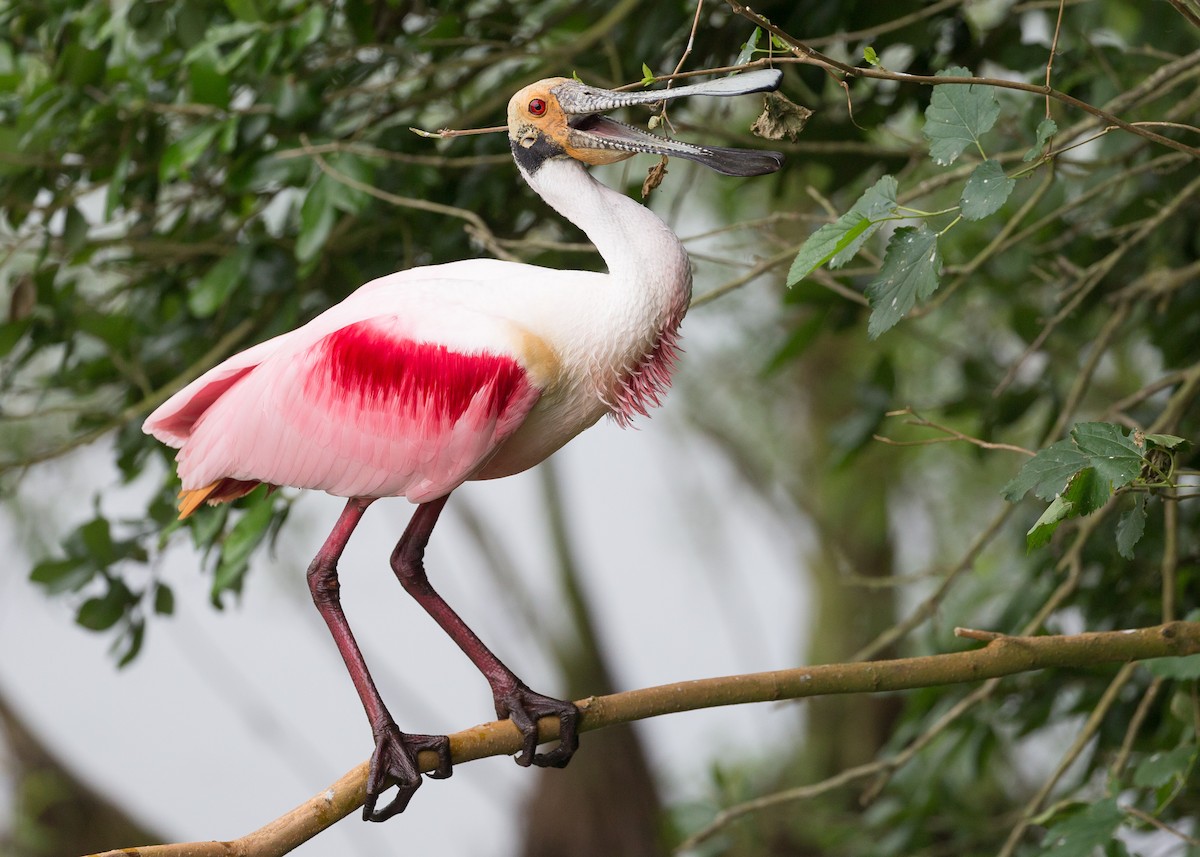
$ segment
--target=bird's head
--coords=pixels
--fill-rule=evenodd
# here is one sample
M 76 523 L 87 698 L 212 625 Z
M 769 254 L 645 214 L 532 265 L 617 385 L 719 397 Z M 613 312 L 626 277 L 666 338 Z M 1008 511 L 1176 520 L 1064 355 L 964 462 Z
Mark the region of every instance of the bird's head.
M 515 159 L 531 175 L 549 158 L 570 158 L 592 165 L 616 162 L 640 152 L 694 160 L 724 175 L 751 176 L 774 172 L 782 165 L 781 153 L 696 145 L 655 135 L 600 115 L 607 111 L 628 105 L 648 104 L 690 96 L 730 96 L 777 89 L 782 75 L 778 70 L 757 70 L 711 81 L 655 91 L 619 92 L 591 87 L 567 78 L 548 78 L 525 87 L 514 95 L 508 104 L 508 131 Z

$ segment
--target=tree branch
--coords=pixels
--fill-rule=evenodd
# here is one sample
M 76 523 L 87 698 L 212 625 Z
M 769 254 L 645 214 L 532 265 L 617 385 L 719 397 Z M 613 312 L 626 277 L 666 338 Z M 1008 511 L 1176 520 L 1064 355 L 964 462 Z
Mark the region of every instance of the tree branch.
M 1021 637 L 997 635 L 981 648 L 955 653 L 860 663 L 836 664 L 688 681 L 578 701 L 581 713 L 580 732 L 672 713 L 719 706 L 837 694 L 884 692 L 983 680 L 1048 668 L 1074 668 L 1200 653 L 1200 622 L 1176 622 L 1141 629 L 1062 636 Z M 274 857 L 285 854 L 356 810 L 364 801 L 367 765 L 364 761 L 318 795 L 256 831 L 234 840 L 158 845 L 108 851 L 91 857 Z M 457 764 L 492 756 L 514 754 L 520 750 L 521 736 L 508 720 L 479 725 L 450 736 L 452 759 Z M 557 720 L 546 718 L 539 724 L 542 741 L 557 738 Z M 436 760 L 433 753 L 421 753 L 421 770 L 433 770 Z

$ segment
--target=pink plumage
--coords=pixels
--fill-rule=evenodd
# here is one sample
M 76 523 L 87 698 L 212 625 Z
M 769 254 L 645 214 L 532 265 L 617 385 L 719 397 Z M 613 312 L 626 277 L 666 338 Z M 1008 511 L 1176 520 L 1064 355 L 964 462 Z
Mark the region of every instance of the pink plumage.
M 417 503 L 446 494 L 470 476 L 518 426 L 540 394 L 515 358 L 486 351 L 465 353 L 437 343 L 415 341 L 402 333 L 406 325 L 394 316 L 356 321 L 317 338 L 307 327 L 276 338 L 255 351 L 261 362 L 247 364 L 248 351 L 214 368 L 176 396 L 147 421 L 145 430 L 181 449 L 177 459 L 188 512 L 203 500 L 228 500 L 262 483 L 323 490 L 344 497 L 405 496 Z

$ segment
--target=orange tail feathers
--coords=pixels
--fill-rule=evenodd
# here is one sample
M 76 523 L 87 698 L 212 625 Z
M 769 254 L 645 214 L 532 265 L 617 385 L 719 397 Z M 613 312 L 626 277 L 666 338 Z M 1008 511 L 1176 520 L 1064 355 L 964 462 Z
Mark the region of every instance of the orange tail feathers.
M 181 520 L 191 515 L 202 504 L 206 502 L 212 505 L 233 500 L 248 494 L 262 483 L 252 480 L 248 481 L 229 478 L 222 478 L 202 488 L 179 491 L 179 519 Z

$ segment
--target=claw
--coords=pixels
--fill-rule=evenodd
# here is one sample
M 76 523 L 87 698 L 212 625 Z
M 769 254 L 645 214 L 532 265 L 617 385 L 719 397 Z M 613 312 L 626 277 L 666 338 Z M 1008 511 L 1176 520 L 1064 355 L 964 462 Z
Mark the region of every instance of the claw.
M 376 747 L 370 762 L 363 812 L 364 821 L 382 822 L 403 811 L 421 784 L 418 756 L 422 750 L 431 750 L 438 755 L 438 766 L 428 774 L 432 778 L 440 780 L 453 774 L 448 737 L 403 733 L 392 722 L 376 732 Z M 377 811 L 376 804 L 381 794 L 393 786 L 397 786 L 397 795 Z
M 522 749 L 516 759 L 517 765 L 562 768 L 568 764 L 579 745 L 577 727 L 579 712 L 574 704 L 537 693 L 520 684 L 495 700 L 498 717 L 510 719 L 522 734 Z M 537 753 L 538 735 L 538 720 L 544 716 L 556 716 L 559 721 L 559 743 L 554 749 L 544 753 Z

